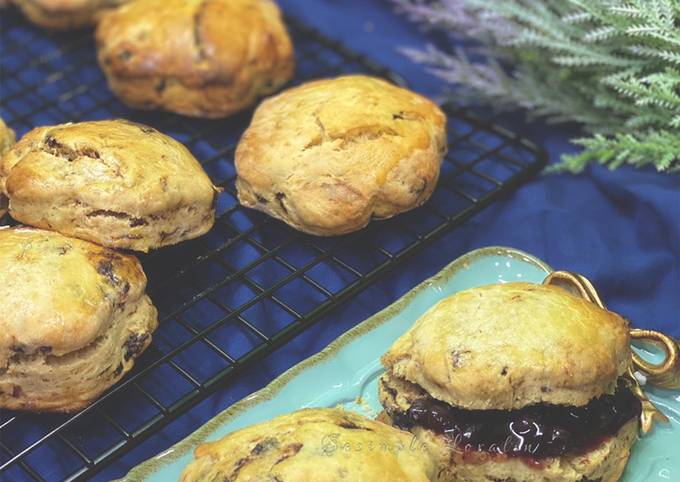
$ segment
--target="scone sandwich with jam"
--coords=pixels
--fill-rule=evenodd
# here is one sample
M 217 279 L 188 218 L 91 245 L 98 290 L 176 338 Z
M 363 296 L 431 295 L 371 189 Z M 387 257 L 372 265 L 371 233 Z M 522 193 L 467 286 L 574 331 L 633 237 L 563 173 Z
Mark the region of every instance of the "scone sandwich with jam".
M 622 474 L 638 431 L 641 402 L 632 391 L 626 375 L 632 360 L 628 324 L 622 317 L 556 287 L 523 283 L 508 283 L 465 290 L 441 301 L 424 314 L 381 358 L 386 370 L 379 383 L 380 396 L 387 418 L 397 427 L 409 430 L 431 450 L 442 469 L 439 480 L 448 481 L 500 480 L 505 481 L 617 481 Z

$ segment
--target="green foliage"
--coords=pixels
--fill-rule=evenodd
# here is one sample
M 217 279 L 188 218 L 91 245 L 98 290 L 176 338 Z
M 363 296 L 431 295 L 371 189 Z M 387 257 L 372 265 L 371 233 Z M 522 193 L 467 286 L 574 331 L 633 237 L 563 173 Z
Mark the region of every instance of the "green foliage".
M 654 164 L 659 171 L 680 171 L 679 155 L 680 151 L 680 137 L 677 133 L 666 130 L 650 130 L 640 134 L 622 133 L 607 137 L 597 133 L 588 138 L 575 139 L 574 142 L 583 146 L 585 150 L 575 155 L 564 155 L 562 163 L 550 168 L 554 172 L 568 171 L 574 173 L 581 172 L 589 162 L 598 162 L 608 165 L 611 169 L 616 168 L 625 163 L 639 167 L 650 163 Z
M 432 49 L 410 55 L 432 65 L 436 73 L 449 81 L 461 84 L 477 98 L 482 97 L 504 107 L 522 107 L 555 121 L 579 121 L 592 136 L 574 140 L 585 149 L 578 155 L 565 155 L 555 171 L 580 172 L 589 162 L 598 162 L 613 168 L 626 164 L 637 166 L 652 164 L 660 171 L 680 171 L 680 0 L 441 0 L 431 3 L 414 0 L 394 0 L 412 16 L 451 30 L 465 37 L 473 37 L 483 42 L 482 61 L 472 62 L 462 50 L 451 56 Z M 467 15 L 467 24 L 454 24 L 444 16 L 437 14 L 437 9 L 457 9 Z M 471 24 L 470 18 L 478 20 L 478 24 Z

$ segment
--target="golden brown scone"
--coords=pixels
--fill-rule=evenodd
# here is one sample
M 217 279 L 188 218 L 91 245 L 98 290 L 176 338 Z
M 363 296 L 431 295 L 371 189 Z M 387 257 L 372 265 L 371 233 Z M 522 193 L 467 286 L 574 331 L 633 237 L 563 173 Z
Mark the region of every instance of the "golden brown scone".
M 0 117 L 0 157 L 14 144 L 15 140 L 15 135 L 14 131 L 5 124 L 4 122 Z M 7 199 L 0 190 L 0 219 L 6 214 L 7 210 Z
M 509 283 L 484 286 L 463 291 L 439 302 L 418 319 L 408 332 L 398 339 L 382 359 L 386 369 L 379 382 L 379 397 L 387 418 L 396 426 L 411 431 L 432 453 L 440 469 L 440 481 L 568 482 L 601 481 L 614 482 L 621 476 L 636 437 L 642 405 L 626 375 L 632 361 L 628 325 L 623 318 L 556 287 L 523 283 Z
M 525 283 L 507 283 L 465 290 L 439 302 L 418 319 L 412 328 L 395 342 L 381 360 L 390 373 L 420 386 L 432 396 L 449 404 L 468 409 L 513 409 L 540 402 L 555 404 L 584 405 L 593 398 L 605 393 L 613 393 L 618 377 L 628 369 L 631 357 L 627 322 L 617 314 L 602 309 L 559 288 Z
M 215 118 L 228 116 L 253 104 L 258 97 L 275 92 L 292 77 L 294 70 L 294 58 L 293 47 L 279 10 L 273 0 L 138 0 L 104 16 L 97 29 L 98 59 L 115 94 L 129 106 L 145 109 L 163 109 L 191 116 Z
M 149 127 L 121 120 L 110 120 L 67 124 L 36 128 L 24 136 L 0 161 L 0 189 L 9 199 L 9 211 L 13 218 L 23 223 L 92 241 L 104 246 L 145 251 L 200 236 L 213 226 L 215 213 L 214 204 L 218 193 L 200 164 L 182 144 Z
M 418 206 L 427 200 L 435 188 L 446 147 L 446 117 L 438 107 L 426 98 L 378 79 L 364 76 L 346 76 L 333 79 L 315 81 L 293 88 L 263 102 L 258 108 L 236 151 L 237 184 L 239 200 L 245 206 L 257 209 L 284 221 L 300 231 L 323 236 L 338 235 L 358 230 L 367 225 L 371 218 L 387 218 Z
M 436 472 L 432 461 L 422 444 L 414 444 L 412 435 L 389 426 L 340 409 L 305 409 L 237 431 L 216 442 L 200 445 L 195 452 L 196 459 L 185 468 L 181 478 L 181 482 L 214 482 L 228 480 L 232 482 L 259 481 L 322 482 L 346 481 L 359 482 L 422 482 L 435 480 Z
M 32 22 L 43 27 L 55 29 L 63 29 L 78 28 L 93 25 L 105 11 L 113 9 L 132 0 L 12 0 Z
M 157 312 L 145 292 L 146 278 L 136 257 L 121 254 L 86 241 L 66 237 L 57 233 L 29 228 L 0 228 L 0 298 L 2 305 L 0 312 L 0 408 L 39 411 L 71 411 L 83 408 L 130 370 L 136 357 L 146 348 L 157 325 Z

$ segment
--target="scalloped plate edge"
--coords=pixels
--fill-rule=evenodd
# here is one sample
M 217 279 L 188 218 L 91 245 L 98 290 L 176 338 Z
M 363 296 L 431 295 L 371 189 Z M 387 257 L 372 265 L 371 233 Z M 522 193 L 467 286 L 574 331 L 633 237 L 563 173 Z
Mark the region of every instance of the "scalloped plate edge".
M 504 256 L 519 257 L 523 261 L 534 265 L 548 273 L 553 270 L 550 266 L 536 257 L 518 249 L 500 246 L 491 246 L 473 250 L 455 259 L 436 274 L 417 285 L 394 302 L 341 335 L 329 344 L 326 348 L 295 365 L 271 381 L 268 385 L 235 403 L 231 406 L 218 414 L 195 431 L 166 450 L 131 469 L 125 477 L 117 480 L 117 482 L 133 482 L 142 481 L 164 466 L 171 463 L 201 443 L 221 426 L 228 423 L 239 415 L 257 405 L 273 398 L 292 380 L 307 369 L 332 358 L 347 343 L 382 324 L 407 307 L 414 296 L 434 284 L 439 284 L 455 275 L 459 270 L 467 268 L 468 264 L 479 257 L 492 256 Z

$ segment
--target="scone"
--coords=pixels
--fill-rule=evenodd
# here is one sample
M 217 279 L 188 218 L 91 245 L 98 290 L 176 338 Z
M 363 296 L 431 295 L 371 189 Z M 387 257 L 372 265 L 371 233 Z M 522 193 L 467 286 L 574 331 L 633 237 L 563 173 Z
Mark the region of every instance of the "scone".
M 103 12 L 117 7 L 132 0 L 10 0 L 21 9 L 31 22 L 47 28 L 60 29 L 78 28 L 93 25 Z
M 237 184 L 239 201 L 245 206 L 260 210 L 287 223 L 300 231 L 323 236 L 340 235 L 361 229 L 373 218 L 387 218 L 419 206 L 429 198 L 435 188 L 442 160 L 447 148 L 445 115 L 434 103 L 419 95 L 381 80 L 365 76 L 345 76 L 333 79 L 315 81 L 293 88 L 263 102 L 256 111 L 252 122 L 239 142 L 236 153 Z
M 2 305 L 0 312 L 0 408 L 39 411 L 72 411 L 85 407 L 130 370 L 136 357 L 146 348 L 157 325 L 157 312 L 145 292 L 146 278 L 137 259 L 85 241 L 66 237 L 57 233 L 29 228 L 6 228 L 0 228 L 0 298 Z
M 0 117 L 0 157 L 14 144 L 15 140 L 15 135 L 14 131 L 7 126 Z M 7 199 L 0 190 L 0 219 L 6 214 L 7 210 Z
M 440 480 L 469 482 L 482 480 L 571 482 L 582 481 L 617 481 L 622 474 L 638 431 L 641 402 L 633 393 L 625 375 L 631 363 L 628 324 L 623 318 L 555 287 L 520 283 L 510 283 L 465 290 L 441 301 L 424 314 L 405 335 L 399 338 L 382 359 L 386 371 L 379 383 L 380 399 L 395 426 L 410 430 L 433 451 L 443 470 Z
M 218 441 L 201 445 L 195 451 L 195 460 L 186 467 L 181 477 L 181 482 L 244 482 L 248 481 L 333 482 L 337 481 L 368 482 L 428 482 L 436 476 L 435 468 L 423 445 L 415 443 L 411 435 L 386 425 L 340 409 L 305 409 L 239 430 Z
M 225 117 L 252 105 L 258 97 L 275 92 L 292 77 L 294 70 L 294 56 L 292 44 L 278 8 L 272 0 L 138 0 L 104 16 L 96 31 L 99 62 L 107 77 L 111 89 L 125 104 L 142 109 L 163 109 L 191 116 L 214 118 Z
M 14 219 L 26 224 L 56 231 L 111 247 L 143 251 L 177 243 L 206 233 L 214 223 L 216 198 L 218 193 L 200 164 L 182 144 L 150 127 L 121 120 L 110 120 L 67 124 L 36 128 L 24 136 L 0 161 L 0 189 L 9 199 L 9 212 Z

